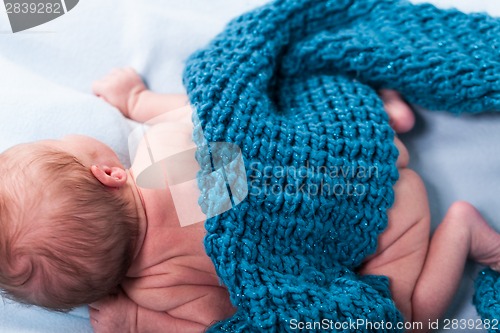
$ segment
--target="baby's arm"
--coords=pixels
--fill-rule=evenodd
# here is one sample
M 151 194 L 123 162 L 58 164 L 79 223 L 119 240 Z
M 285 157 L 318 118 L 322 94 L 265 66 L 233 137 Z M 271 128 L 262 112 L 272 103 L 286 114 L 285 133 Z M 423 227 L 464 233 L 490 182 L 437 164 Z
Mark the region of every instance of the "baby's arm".
M 152 92 L 147 89 L 139 75 L 131 68 L 116 69 L 102 79 L 93 83 L 93 90 L 95 94 L 117 108 L 128 118 L 142 123 L 152 119 L 157 116 L 164 113 L 187 105 L 188 99 L 185 94 L 157 94 Z
M 188 105 L 188 97 L 184 94 L 160 94 L 154 93 L 147 89 L 141 78 L 133 68 L 124 68 L 122 69 L 116 69 L 103 78 L 94 82 L 93 87 L 93 92 L 98 96 L 117 108 L 128 118 L 142 123 L 152 119 L 157 116 L 164 113 Z M 384 106 L 389 115 L 392 126 L 399 133 L 405 133 L 413 127 L 415 120 L 410 108 L 396 91 L 390 90 L 381 90 L 379 94 L 384 103 Z

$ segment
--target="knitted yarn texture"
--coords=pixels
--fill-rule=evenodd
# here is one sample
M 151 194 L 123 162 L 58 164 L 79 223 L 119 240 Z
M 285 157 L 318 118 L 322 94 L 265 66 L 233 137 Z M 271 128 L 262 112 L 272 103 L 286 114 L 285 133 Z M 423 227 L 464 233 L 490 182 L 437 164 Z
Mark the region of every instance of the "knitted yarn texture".
M 498 332 L 500 316 L 500 274 L 490 269 L 484 269 L 479 275 L 475 282 L 475 292 L 473 300 L 478 312 L 481 316 L 483 320 L 483 326 L 490 332 Z
M 245 14 L 234 20 L 205 48 L 192 55 L 187 63 L 183 80 L 205 136 L 194 136 L 201 147 L 206 142 L 229 142 L 240 146 L 245 163 L 249 194 L 243 202 L 226 212 L 207 220 L 205 246 L 223 284 L 229 289 L 232 303 L 239 308 L 234 316 L 211 327 L 210 332 L 279 332 L 294 331 L 294 322 L 346 323 L 356 321 L 393 323 L 392 327 L 373 329 L 378 332 L 395 332 L 396 323 L 404 320 L 390 297 L 387 277 L 359 276 L 356 271 L 366 257 L 375 251 L 379 234 L 387 227 L 387 211 L 394 201 L 393 186 L 399 176 L 395 164 L 398 154 L 393 142 L 394 134 L 376 90 L 382 88 L 397 89 L 411 103 L 433 110 L 447 110 L 454 113 L 498 110 L 500 101 L 499 71 L 500 21 L 481 14 L 467 15 L 455 10 L 440 10 L 429 4 L 417 5 L 395 0 L 279 0 Z M 209 184 L 199 178 L 202 205 L 206 196 L 213 196 Z M 362 332 L 373 331 L 368 326 L 343 331 Z M 336 330 L 334 326 L 316 327 L 311 331 Z

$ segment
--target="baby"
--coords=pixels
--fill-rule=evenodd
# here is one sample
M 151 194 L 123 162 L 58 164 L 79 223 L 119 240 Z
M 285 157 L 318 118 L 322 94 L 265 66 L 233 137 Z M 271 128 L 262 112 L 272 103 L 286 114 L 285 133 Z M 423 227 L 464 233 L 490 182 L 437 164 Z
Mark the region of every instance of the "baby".
M 168 190 L 139 188 L 136 184 L 133 173 L 122 165 L 113 151 L 101 142 L 82 136 L 69 136 L 59 140 L 49 140 L 16 146 L 0 155 L 0 221 L 2 229 L 0 236 L 0 285 L 8 296 L 22 302 L 62 310 L 88 303 L 92 325 L 96 333 L 123 332 L 202 332 L 215 322 L 230 317 L 236 310 L 230 302 L 228 291 L 220 283 L 211 261 L 204 251 L 203 240 L 205 233 L 203 222 L 181 228 L 175 211 L 171 194 Z M 454 203 L 430 241 L 430 217 L 424 185 L 416 173 L 408 169 L 408 154 L 403 144 L 395 138 L 400 154 L 397 164 L 401 176 L 395 186 L 395 202 L 389 213 L 389 226 L 380 237 L 377 250 L 359 269 L 359 274 L 388 275 L 393 299 L 407 321 L 422 322 L 424 326 L 413 331 L 428 331 L 427 322 L 441 317 L 456 291 L 467 257 L 498 270 L 500 261 L 500 235 L 489 226 L 474 207 L 464 202 Z M 131 69 L 120 69 L 94 84 L 94 93 L 116 107 L 128 118 L 143 122 L 165 112 L 185 105 L 188 99 L 183 95 L 159 95 L 148 91 L 138 75 Z M 414 119 L 410 109 L 394 91 L 382 91 L 381 95 L 394 129 L 399 133 L 413 128 Z M 190 119 L 191 114 L 187 112 L 184 121 Z

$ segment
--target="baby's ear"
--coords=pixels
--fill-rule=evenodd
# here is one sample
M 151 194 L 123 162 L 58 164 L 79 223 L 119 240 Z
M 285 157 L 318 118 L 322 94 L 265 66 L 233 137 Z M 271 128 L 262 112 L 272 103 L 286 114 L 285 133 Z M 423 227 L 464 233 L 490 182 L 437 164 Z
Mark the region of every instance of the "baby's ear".
M 91 167 L 91 171 L 95 178 L 100 181 L 104 185 L 110 187 L 118 188 L 126 184 L 127 180 L 127 173 L 123 168 L 117 167 L 100 166 L 92 165 Z

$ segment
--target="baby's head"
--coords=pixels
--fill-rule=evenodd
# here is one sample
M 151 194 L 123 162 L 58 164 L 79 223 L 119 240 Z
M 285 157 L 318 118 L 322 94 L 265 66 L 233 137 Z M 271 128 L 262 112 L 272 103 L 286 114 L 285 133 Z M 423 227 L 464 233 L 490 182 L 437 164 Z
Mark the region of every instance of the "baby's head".
M 66 140 L 19 145 L 0 155 L 0 286 L 7 297 L 26 303 L 39 305 L 51 309 L 63 310 L 95 301 L 109 294 L 120 284 L 132 260 L 138 233 L 138 210 L 127 183 L 125 169 L 105 166 L 101 168 L 91 167 L 94 161 L 107 163 L 103 166 L 119 163 L 115 154 L 105 145 L 92 139 L 84 137 L 72 137 Z M 115 180 L 119 186 L 111 186 Z M 108 184 L 105 176 L 111 180 Z

